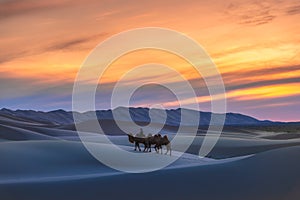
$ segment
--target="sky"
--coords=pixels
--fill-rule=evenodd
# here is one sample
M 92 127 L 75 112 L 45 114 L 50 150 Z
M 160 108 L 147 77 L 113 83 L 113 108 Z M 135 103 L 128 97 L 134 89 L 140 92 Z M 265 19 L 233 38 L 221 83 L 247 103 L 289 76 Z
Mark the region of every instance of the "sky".
M 159 27 L 171 29 L 182 33 L 198 42 L 206 51 L 219 70 L 225 84 L 227 99 L 227 111 L 242 113 L 261 119 L 281 121 L 300 121 L 300 23 L 300 4 L 298 0 L 210 0 L 185 1 L 173 0 L 160 1 L 102 0 L 0 0 L 0 107 L 12 109 L 28 109 L 39 110 L 72 109 L 72 91 L 75 78 L 82 64 L 92 50 L 100 43 L 114 35 L 134 28 Z M 210 97 L 202 77 L 193 70 L 192 66 L 183 59 L 167 52 L 147 49 L 129 53 L 114 61 L 97 84 L 96 109 L 109 109 L 111 91 L 122 76 L 135 67 L 149 63 L 159 63 L 172 67 L 193 85 L 197 96 L 197 102 L 201 110 L 210 111 Z M 123 86 L 125 91 L 127 83 L 141 86 L 131 97 L 130 105 L 135 107 L 160 105 L 166 108 L 175 108 L 179 106 L 176 95 L 162 85 L 170 84 L 179 89 L 183 86 L 182 80 L 166 70 L 159 69 L 154 67 L 135 72 L 128 76 Z M 188 107 L 191 102 L 187 96 L 181 105 Z M 141 85 L 145 80 L 149 80 L 149 84 Z M 182 95 L 186 91 L 182 87 Z

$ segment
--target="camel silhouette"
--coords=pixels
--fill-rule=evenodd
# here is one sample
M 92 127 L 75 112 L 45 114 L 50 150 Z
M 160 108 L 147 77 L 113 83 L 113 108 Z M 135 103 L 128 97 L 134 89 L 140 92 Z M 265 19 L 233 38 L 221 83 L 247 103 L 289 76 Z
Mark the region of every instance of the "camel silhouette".
M 129 142 L 134 143 L 135 145 L 135 152 L 138 148 L 139 151 L 141 151 L 140 144 L 144 144 L 144 152 L 151 152 L 151 146 L 154 145 L 154 149 L 158 154 L 160 149 L 161 150 L 161 154 L 163 154 L 163 150 L 162 147 L 165 146 L 166 146 L 167 152 L 164 154 L 168 154 L 169 151 L 171 157 L 171 144 L 166 134 L 163 138 L 160 134 L 156 134 L 153 136 L 150 134 L 146 137 L 133 136 L 132 134 L 127 134 L 128 136 Z

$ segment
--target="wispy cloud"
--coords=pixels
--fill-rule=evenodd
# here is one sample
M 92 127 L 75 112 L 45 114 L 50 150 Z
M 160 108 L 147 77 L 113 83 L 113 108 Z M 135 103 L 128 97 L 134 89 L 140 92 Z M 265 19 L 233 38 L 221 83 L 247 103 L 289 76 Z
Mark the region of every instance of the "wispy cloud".
M 227 92 L 231 91 L 251 88 L 263 86 L 268 86 L 284 84 L 299 83 L 300 85 L 300 76 L 298 75 L 300 68 L 300 64 L 295 66 L 274 67 L 272 68 L 264 68 L 253 70 L 243 70 L 239 71 L 229 72 L 222 74 L 222 77 L 224 81 Z M 195 79 L 191 79 L 189 80 L 193 86 L 202 93 L 207 93 L 206 88 L 205 82 L 197 78 Z M 284 73 L 288 73 L 293 74 L 294 71 L 294 75 L 289 77 L 287 76 L 279 76 L 279 74 Z M 253 78 L 249 79 L 249 77 L 263 77 L 264 78 L 259 78 L 257 79 Z M 176 87 L 180 87 L 180 82 L 176 82 L 174 83 L 179 85 Z
M 0 64 L 13 61 L 24 57 L 38 55 L 42 53 L 57 51 L 63 50 L 64 51 L 72 51 L 77 50 L 90 49 L 96 45 L 94 44 L 91 48 L 90 46 L 86 47 L 84 47 L 85 44 L 95 40 L 95 41 L 101 39 L 99 38 L 104 37 L 108 34 L 103 32 L 103 33 L 96 34 L 92 35 L 88 35 L 69 39 L 62 39 L 55 41 L 54 41 L 50 44 L 45 44 L 41 46 L 35 47 L 29 46 L 22 50 L 20 49 L 12 49 L 11 52 L 7 51 L 4 51 L 0 52 Z
M 30 54 L 30 51 L 26 50 L 19 50 L 21 51 L 7 52 L 1 52 L 0 55 L 0 64 L 14 60 L 19 58 L 22 57 L 26 56 Z
M 297 5 L 292 5 L 288 6 L 286 10 L 286 14 L 291 15 L 295 15 L 300 14 L 300 4 L 295 4 Z
M 255 26 L 265 24 L 272 22 L 275 18 L 280 17 L 284 15 L 295 15 L 300 14 L 300 6 L 299 2 L 291 0 L 285 0 L 287 1 L 279 0 L 250 0 L 246 1 L 233 1 L 229 3 L 225 10 L 225 15 L 232 19 L 237 23 L 243 25 Z
M 286 78 L 282 79 L 268 80 L 257 81 L 248 83 L 239 84 L 235 84 L 227 86 L 226 88 L 228 91 L 235 90 L 245 89 L 250 88 L 257 87 L 268 86 L 272 87 L 272 85 L 286 84 L 293 83 L 299 83 L 300 77 L 297 77 L 293 78 Z
M 61 41 L 55 42 L 57 43 L 52 44 L 45 48 L 44 47 L 44 51 L 49 51 L 66 50 L 71 50 L 76 49 L 83 45 L 84 44 L 91 41 L 107 35 L 107 33 L 103 33 L 105 32 L 99 34 L 86 36 L 74 38 L 75 39 L 68 39 Z
M 243 2 L 241 3 L 233 2 L 228 5 L 225 12 L 228 16 L 232 18 L 239 24 L 249 25 L 254 26 L 268 23 L 275 19 L 277 17 L 276 16 L 273 12 L 273 5 L 267 2 L 263 1 L 253 1 L 251 2 L 246 2 L 248 3 Z
M 288 66 L 272 67 L 268 67 L 257 69 L 239 70 L 237 70 L 233 72 L 227 72 L 222 74 L 223 79 L 227 80 L 227 81 L 239 79 L 240 80 L 249 77 L 249 76 L 254 77 L 262 76 L 269 75 L 267 76 L 274 75 L 284 73 L 290 73 L 295 72 L 296 75 L 298 70 L 300 70 L 300 65 L 296 65 L 292 66 Z
M 22 15 L 28 13 L 38 12 L 43 11 L 49 9 L 56 8 L 62 5 L 65 5 L 68 0 L 63 0 L 59 1 L 59 0 L 48 1 L 42 0 L 38 1 L 34 0 L 21 0 L 23 1 L 17 0 L 6 0 L 4 1 L 0 1 L 0 20 L 3 19 L 14 16 L 18 15 Z

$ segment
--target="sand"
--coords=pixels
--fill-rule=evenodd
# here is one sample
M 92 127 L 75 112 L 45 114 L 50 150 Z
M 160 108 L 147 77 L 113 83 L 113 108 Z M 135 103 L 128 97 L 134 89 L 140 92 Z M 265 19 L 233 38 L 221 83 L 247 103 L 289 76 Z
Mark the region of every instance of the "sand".
M 270 137 L 264 138 L 269 133 L 264 132 L 260 135 L 258 130 L 253 134 L 226 131 L 220 139 L 208 158 L 200 159 L 197 155 L 204 136 L 198 136 L 186 153 L 175 162 L 166 168 L 153 172 L 136 174 L 120 172 L 109 168 L 92 157 L 79 140 L 77 133 L 70 129 L 11 118 L 7 119 L 1 115 L 0 125 L 0 198 L 6 200 L 20 199 L 25 200 L 79 199 L 200 199 L 266 200 L 270 199 L 275 200 L 300 200 L 300 138 L 276 138 L 276 133 L 270 133 Z M 85 141 L 92 143 L 96 148 L 105 146 L 108 153 L 111 147 L 104 144 L 104 136 L 98 137 L 93 133 L 84 133 Z M 113 143 L 124 149 L 133 153 L 133 145 L 129 143 L 127 137 L 111 135 L 109 137 Z M 143 153 L 150 159 L 170 159 L 167 155 L 158 155 L 154 153 Z M 175 145 L 172 156 L 179 156 Z M 168 136 L 172 138 L 172 131 Z

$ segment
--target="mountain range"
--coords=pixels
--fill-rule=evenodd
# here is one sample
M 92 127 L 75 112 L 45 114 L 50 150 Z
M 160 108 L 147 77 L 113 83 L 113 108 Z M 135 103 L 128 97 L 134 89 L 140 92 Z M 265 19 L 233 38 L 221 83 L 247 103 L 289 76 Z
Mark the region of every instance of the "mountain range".
M 4 108 L 0 110 L 0 116 L 22 120 L 28 121 L 39 122 L 44 124 L 61 125 L 67 125 L 74 124 L 73 114 L 76 114 L 76 121 L 80 123 L 81 122 L 85 122 L 91 120 L 93 120 L 94 112 L 90 111 L 81 113 L 77 112 L 67 111 L 61 109 L 47 112 L 30 110 L 12 110 Z M 181 121 L 182 113 L 183 109 L 180 108 L 176 109 L 164 110 L 144 108 L 133 108 L 119 107 L 114 110 L 99 110 L 95 111 L 98 120 L 114 120 L 113 111 L 117 111 L 125 116 L 125 113 L 129 111 L 131 119 L 124 117 L 118 120 L 125 121 L 131 120 L 135 122 L 147 123 L 151 122 L 150 116 L 152 116 L 152 121 L 159 123 L 166 118 L 165 123 L 167 125 L 174 126 L 178 126 Z M 266 120 L 259 120 L 255 118 L 245 115 L 237 113 L 226 113 L 225 125 L 269 125 L 276 124 L 284 122 L 274 122 Z M 200 116 L 199 125 L 209 125 L 212 114 L 211 112 L 205 112 L 185 109 L 184 111 L 186 119 L 192 118 L 199 114 Z

